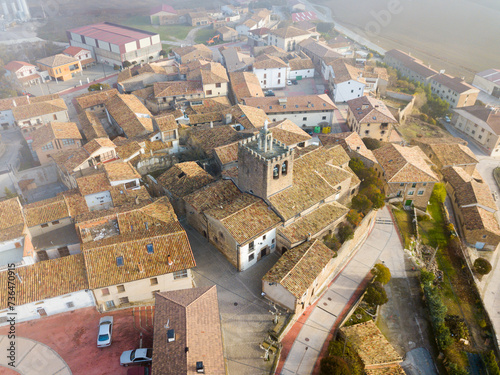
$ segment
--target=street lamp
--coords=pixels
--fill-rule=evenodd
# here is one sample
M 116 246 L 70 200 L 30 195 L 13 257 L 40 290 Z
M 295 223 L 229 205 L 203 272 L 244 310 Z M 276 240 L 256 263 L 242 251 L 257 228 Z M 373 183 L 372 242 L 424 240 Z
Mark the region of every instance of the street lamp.
M 102 63 L 102 67 L 104 76 L 105 79 L 106 77 L 106 75 L 104 67 L 104 63 Z

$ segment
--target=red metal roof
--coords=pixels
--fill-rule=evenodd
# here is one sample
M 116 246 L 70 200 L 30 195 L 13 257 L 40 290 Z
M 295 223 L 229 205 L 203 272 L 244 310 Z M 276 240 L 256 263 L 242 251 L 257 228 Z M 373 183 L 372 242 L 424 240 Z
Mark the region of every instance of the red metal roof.
M 129 27 L 114 24 L 106 22 L 85 26 L 69 30 L 69 32 L 81 35 L 120 46 L 128 43 L 137 41 L 141 39 L 148 38 L 158 34 L 145 31 Z
M 166 12 L 174 14 L 177 14 L 177 12 L 171 5 L 163 4 L 162 5 L 152 8 L 150 15 L 153 15 L 160 12 Z
M 316 20 L 318 19 L 316 14 L 315 12 L 307 11 L 306 12 L 294 13 L 292 13 L 292 20 L 293 22 L 308 21 Z

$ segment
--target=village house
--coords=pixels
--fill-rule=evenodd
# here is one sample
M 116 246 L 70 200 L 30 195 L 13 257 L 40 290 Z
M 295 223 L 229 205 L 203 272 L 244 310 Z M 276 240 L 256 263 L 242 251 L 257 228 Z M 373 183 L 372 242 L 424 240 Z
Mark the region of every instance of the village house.
M 22 322 L 88 307 L 95 306 L 94 299 L 89 289 L 83 256 L 79 254 L 51 260 L 16 268 L 16 276 L 18 281 L 16 285 L 16 322 Z M 9 272 L 5 270 L 0 272 L 0 283 L 1 287 L 0 296 L 0 325 L 7 325 L 9 316 L 8 292 Z
M 356 132 L 362 137 L 368 137 L 377 139 L 385 142 L 389 141 L 394 126 L 398 123 L 383 101 L 371 97 L 361 96 L 361 97 L 347 101 L 348 109 L 346 122 L 350 129 L 351 130 Z
M 24 218 L 21 204 L 18 197 L 0 201 L 0 267 L 4 268 L 9 264 L 15 264 L 17 268 L 25 264 L 31 264 L 35 261 L 33 260 L 34 252 L 30 234 Z
M 272 268 L 266 273 L 262 279 L 262 290 L 266 298 L 286 309 L 294 313 L 299 314 L 307 308 L 315 299 L 327 284 L 335 266 L 335 253 L 323 244 L 322 239 L 318 239 L 309 241 L 284 253 Z
M 263 46 L 267 44 L 268 36 L 271 30 L 268 28 L 262 27 L 264 28 L 260 28 L 249 30 L 247 35 L 248 39 L 247 40 L 247 44 L 252 47 L 259 46 Z
M 276 88 L 284 88 L 286 85 L 288 66 L 288 64 L 278 57 L 263 54 L 256 58 L 253 65 L 253 72 L 257 77 L 263 89 Z
M 489 155 L 495 157 L 500 156 L 500 113 L 498 109 L 482 107 L 477 105 L 473 106 L 458 108 L 453 110 L 454 113 L 450 123 L 458 130 L 472 139 L 476 145 L 479 145 L 484 152 Z
M 287 60 L 289 68 L 287 74 L 287 78 L 291 80 L 300 80 L 306 78 L 313 78 L 315 73 L 315 68 L 313 63 L 311 59 L 306 55 L 302 51 L 301 53 L 296 55 L 292 58 Z
M 317 71 L 322 73 L 324 77 L 325 75 L 322 68 L 323 64 L 327 64 L 333 61 L 344 57 L 335 51 L 326 44 L 324 42 L 318 41 L 312 38 L 308 38 L 299 43 L 298 50 L 303 52 L 311 58 Z
M 358 133 L 354 132 L 345 132 L 341 133 L 319 134 L 318 137 L 324 147 L 330 147 L 338 144 L 342 146 L 350 158 L 359 158 L 363 163 L 365 167 L 369 168 L 374 167 L 377 161 L 372 151 L 367 148 Z
M 229 80 L 226 69 L 220 63 L 212 62 L 208 62 L 203 64 L 198 68 L 188 73 L 187 78 L 190 80 L 201 80 L 205 98 L 223 96 L 227 96 L 228 92 Z
M 153 118 L 153 122 L 155 130 L 159 132 L 156 135 L 152 140 L 153 141 L 157 140 L 163 142 L 169 150 L 169 153 L 174 154 L 179 153 L 179 134 L 178 130 L 179 126 L 176 121 L 173 115 L 169 114 L 164 115 L 160 115 Z
M 480 91 L 464 81 L 464 80 L 457 77 L 453 77 L 443 73 L 440 73 L 433 76 L 430 81 L 432 93 L 438 95 L 440 98 L 449 103 L 451 108 L 455 108 L 473 106 L 477 99 L 479 92 Z
M 78 114 L 87 111 L 95 113 L 98 117 L 104 117 L 106 113 L 105 107 L 104 105 L 107 100 L 113 97 L 118 94 L 117 90 L 113 88 L 113 89 L 94 91 L 86 93 L 75 98 L 75 108 Z
M 152 369 L 155 375 L 176 375 L 180 372 L 187 374 L 205 373 L 213 375 L 225 375 L 226 373 L 220 317 L 216 285 L 209 287 L 203 287 L 174 291 L 156 293 L 155 300 L 154 335 Z M 189 348 L 188 352 L 185 347 L 189 342 Z
M 221 125 L 212 127 L 204 125 L 205 126 L 197 126 L 191 129 L 187 142 L 190 147 L 202 158 L 208 157 L 209 158 L 213 156 L 213 152 L 215 148 L 240 140 L 248 135 L 235 130 L 233 126 L 229 125 Z
M 150 16 L 150 21 L 152 25 L 162 25 L 175 24 L 179 23 L 179 19 L 178 12 L 170 5 L 166 4 L 162 4 L 151 9 Z
M 186 20 L 189 25 L 194 27 L 208 25 L 211 21 L 211 19 L 207 12 L 201 11 L 197 11 L 199 12 L 191 12 L 187 13 L 186 18 Z
M 273 122 L 289 119 L 303 129 L 313 131 L 317 133 L 330 133 L 336 107 L 329 97 L 325 93 L 320 95 L 295 96 L 285 97 L 244 98 L 244 101 L 246 105 L 262 109 Z
M 60 80 L 65 81 L 74 78 L 77 74 L 82 72 L 82 68 L 81 63 L 79 59 L 72 56 L 68 56 L 63 54 L 57 54 L 55 55 L 44 58 L 37 61 L 38 68 L 42 71 L 47 71 L 50 77 L 55 80 Z
M 453 166 L 442 169 L 442 172 L 445 182 L 446 189 L 450 197 L 455 215 L 462 234 L 466 242 L 478 249 L 495 250 L 500 242 L 500 226 L 498 220 L 498 208 L 492 196 L 492 193 L 487 183 L 484 182 L 481 176 L 476 170 L 471 174 L 467 172 L 461 167 Z
M 107 138 L 108 135 L 102 124 L 100 118 L 93 112 L 89 111 L 85 111 L 78 114 L 78 120 L 82 134 L 87 142 L 89 142 L 96 138 Z
M 216 35 L 219 35 L 220 40 L 224 41 L 225 42 L 233 42 L 237 40 L 238 38 L 238 32 L 234 29 L 230 27 L 226 26 L 222 26 L 216 30 Z
M 435 183 L 439 182 L 438 176 L 434 173 L 429 165 L 430 161 L 424 153 L 418 146 L 406 147 L 395 144 L 388 144 L 373 151 L 378 162 L 375 166 L 375 170 L 378 172 L 379 178 L 385 179 L 385 190 L 387 198 L 396 198 L 406 206 L 413 206 L 425 212 Z
M 117 94 L 116 95 L 106 100 L 104 104 L 108 121 L 115 129 L 118 133 L 128 138 L 132 138 L 145 135 L 153 132 L 153 125 L 152 116 L 149 111 L 135 95 Z
M 500 69 L 489 69 L 484 71 L 477 73 L 474 78 L 472 85 L 487 93 L 487 94 L 500 99 Z
M 18 105 L 11 109 L 16 124 L 21 130 L 25 139 L 30 139 L 31 141 L 30 133 L 39 127 L 52 121 L 69 122 L 69 117 L 66 104 L 62 98 L 57 94 L 36 97 L 33 97 L 28 100 L 28 104 L 22 105 Z
M 213 177 L 209 174 L 195 162 L 184 162 L 182 163 L 177 163 L 157 178 L 158 185 L 165 195 L 169 197 L 171 203 L 178 217 L 186 216 L 183 198 L 213 181 Z
M 30 149 L 36 154 L 36 158 L 42 165 L 50 162 L 50 155 L 69 149 L 73 149 L 75 152 L 79 147 L 80 149 L 82 136 L 76 124 L 72 122 L 62 122 L 51 121 L 47 125 L 43 125 L 32 133 L 33 142 L 30 145 Z
M 431 83 L 431 78 L 439 73 L 422 63 L 422 61 L 415 58 L 408 54 L 394 48 L 393 50 L 387 51 L 384 57 L 384 62 L 391 67 L 396 69 L 405 77 L 412 81 L 419 82 L 424 85 Z
M 96 304 L 101 312 L 139 302 L 152 301 L 156 292 L 193 288 L 191 269 L 196 265 L 186 233 L 178 221 L 168 198 L 164 197 L 152 203 L 133 204 L 116 211 L 98 211 L 79 216 L 76 226 L 82 241 L 82 250 L 85 260 L 90 289 L 94 292 Z
M 323 77 L 328 83 L 329 90 L 332 94 L 335 102 L 347 102 L 350 100 L 358 98 L 364 95 L 366 85 L 366 81 L 362 74 L 361 70 L 342 59 L 332 61 L 327 64 L 323 63 L 323 67 L 322 72 L 324 73 Z
M 173 48 L 172 51 L 174 54 L 176 60 L 180 63 L 185 64 L 203 58 L 210 60 L 214 59 L 213 58 L 213 53 L 208 47 L 203 44 L 196 44 L 196 45 L 180 47 Z
M 250 31 L 253 30 L 266 27 L 270 27 L 271 16 L 272 12 L 270 10 L 263 8 L 265 9 L 254 9 L 252 15 L 246 20 L 242 23 L 236 26 L 235 28 L 239 35 L 243 35 L 248 36 Z
M 37 67 L 31 64 L 21 61 L 12 61 L 7 64 L 3 67 L 6 71 L 6 76 L 10 78 L 15 82 L 21 86 L 28 86 L 37 85 L 43 82 L 43 80 L 38 71 Z
M 251 97 L 264 97 L 264 94 L 260 85 L 258 77 L 254 74 L 250 72 L 233 72 L 229 73 L 232 98 L 232 102 L 235 104 L 241 104 L 244 102 L 244 98 Z
M 231 47 L 227 48 L 222 48 L 221 46 L 220 52 L 223 59 L 223 63 L 227 69 L 228 72 L 233 72 L 246 70 L 254 63 L 254 58 L 250 54 L 241 52 L 238 48 Z
M 155 113 L 187 105 L 187 103 L 193 100 L 199 101 L 205 98 L 205 93 L 202 82 L 198 80 L 193 81 L 183 81 L 161 82 L 155 83 L 150 91 L 151 93 L 146 97 L 145 102 L 146 107 Z
M 272 30 L 271 31 L 268 36 L 268 44 L 273 45 L 282 49 L 288 52 L 295 51 L 299 43 L 305 40 L 310 38 L 314 39 L 318 39 L 319 34 L 315 32 L 310 32 L 297 28 L 293 26 L 287 26 L 289 27 L 280 28 Z
M 63 51 L 63 54 L 74 58 L 79 60 L 81 67 L 84 68 L 95 65 L 95 59 L 92 58 L 92 53 L 88 50 L 80 47 L 70 46 Z
M 353 44 L 351 40 L 342 35 L 339 35 L 327 41 L 328 46 L 338 53 L 345 57 L 352 55 L 352 48 Z
M 19 105 L 24 105 L 29 104 L 29 96 L 18 96 L 16 97 L 7 98 L 3 99 L 0 99 L 0 124 L 4 130 L 8 129 L 10 127 L 14 127 L 15 123 L 15 120 L 12 112 L 13 108 Z

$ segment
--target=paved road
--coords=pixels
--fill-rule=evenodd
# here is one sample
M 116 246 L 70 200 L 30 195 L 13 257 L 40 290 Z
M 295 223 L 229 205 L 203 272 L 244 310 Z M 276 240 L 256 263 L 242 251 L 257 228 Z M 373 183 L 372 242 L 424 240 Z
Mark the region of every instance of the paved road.
M 10 129 L 6 130 L 0 131 L 0 134 L 2 138 L 2 143 L 4 143 L 6 147 L 5 151 L 0 157 L 0 169 L 3 170 L 8 169 L 9 165 L 16 170 L 20 166 L 19 151 L 22 147 L 23 138 L 22 135 L 18 129 Z
M 377 213 L 377 221 L 372 231 L 352 259 L 333 282 L 315 306 L 299 333 L 287 357 L 280 375 L 287 375 L 298 374 L 302 375 L 311 374 L 317 361 L 320 352 L 333 326 L 338 323 L 337 319 L 363 280 L 382 254 L 387 251 L 394 252 L 403 251 L 394 225 L 387 222 L 392 220 L 388 209 L 385 207 Z
M 18 337 L 15 341 L 15 369 L 19 374 L 26 375 L 37 375 L 41 374 L 48 375 L 71 375 L 72 373 L 69 367 L 63 359 L 52 349 L 46 345 L 37 341 L 21 337 Z M 12 369 L 8 364 L 7 354 L 10 347 L 10 341 L 7 336 L 0 336 L 0 351 L 2 354 L 0 357 L 0 367 L 6 367 Z M 4 372 L 0 368 L 0 373 Z

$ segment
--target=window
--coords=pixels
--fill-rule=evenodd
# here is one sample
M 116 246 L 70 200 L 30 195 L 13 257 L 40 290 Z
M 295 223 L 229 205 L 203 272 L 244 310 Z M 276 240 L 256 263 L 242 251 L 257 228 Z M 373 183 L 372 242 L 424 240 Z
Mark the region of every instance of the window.
M 412 188 L 415 188 L 417 184 L 418 183 L 412 183 Z
M 208 95 L 212 95 L 212 90 L 207 90 L 206 93 Z
M 275 243 L 275 239 L 273 237 L 272 242 L 273 245 Z
M 147 253 L 149 254 L 153 254 L 154 252 L 154 248 L 152 242 L 151 244 L 147 244 Z
M 70 254 L 69 250 L 67 246 L 65 246 L 57 249 L 60 257 L 62 257 L 69 256 Z
M 176 280 L 181 279 L 189 277 L 188 276 L 187 270 L 180 270 L 182 271 L 177 271 L 173 273 L 174 280 Z
M 307 121 L 307 117 L 303 117 L 303 121 Z
M 266 235 L 264 235 L 263 238 L 264 241 L 266 239 Z
M 428 183 L 424 183 L 421 185 L 425 187 L 427 184 Z
M 117 288 L 117 292 L 120 293 L 125 292 L 125 288 L 124 285 L 118 285 Z
M 479 135 L 478 138 L 481 139 L 482 139 L 482 135 Z
M 52 143 L 53 142 L 51 142 L 43 146 L 42 147 L 42 151 L 52 150 L 54 147 Z
M 255 256 L 253 252 L 251 255 L 250 253 L 248 260 L 249 262 L 254 260 Z
M 221 83 L 216 83 L 216 88 L 221 88 Z
M 74 303 L 72 302 L 67 302 L 66 304 L 67 308 L 74 308 Z
M 74 139 L 63 139 L 62 142 L 63 145 L 71 145 L 75 143 Z
M 150 281 L 150 285 L 157 285 L 158 283 L 158 279 L 156 278 L 151 278 Z
M 56 221 L 52 221 L 52 225 L 56 225 L 59 224 L 59 220 L 54 220 Z
M 119 303 L 120 305 L 124 304 L 128 304 L 129 302 L 129 301 L 128 297 L 122 297 L 120 298 L 119 299 Z
M 264 74 L 263 78 L 264 76 L 265 80 L 267 78 L 267 74 Z
M 280 81 L 282 80 L 278 79 L 277 83 L 280 84 Z
M 424 190 L 419 190 L 417 194 L 418 195 L 420 196 L 424 194 Z
M 102 296 L 106 296 L 110 294 L 109 291 L 109 289 L 108 288 L 104 288 L 102 289 L 101 290 L 101 294 Z
M 251 241 L 249 244 L 249 251 L 253 251 L 255 249 L 254 245 L 254 241 Z
M 48 224 L 41 224 L 41 228 L 45 228 L 48 227 Z
M 124 261 L 123 256 L 119 256 L 116 258 L 116 262 L 117 266 L 122 266 L 124 265 Z
M 322 116 L 322 120 L 326 120 L 326 116 Z
M 137 185 L 136 180 L 125 183 L 125 187 L 126 189 L 130 189 L 138 186 Z
M 106 309 L 110 309 L 115 307 L 114 301 L 110 300 L 112 301 L 106 301 L 105 303 Z
M 273 179 L 278 179 L 279 177 L 279 165 L 275 165 L 273 169 Z
M 414 191 L 409 191 L 408 194 L 410 196 L 414 195 Z
M 281 77 L 281 72 L 278 72 L 278 77 Z
M 400 186 L 404 186 L 404 183 L 400 183 Z

